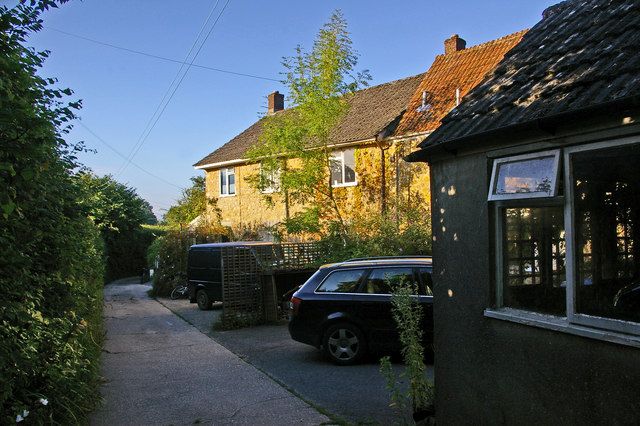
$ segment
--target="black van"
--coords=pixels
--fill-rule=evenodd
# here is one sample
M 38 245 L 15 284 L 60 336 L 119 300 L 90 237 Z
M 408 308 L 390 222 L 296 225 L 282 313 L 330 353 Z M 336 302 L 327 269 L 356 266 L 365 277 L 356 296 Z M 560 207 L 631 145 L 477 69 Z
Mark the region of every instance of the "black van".
M 187 272 L 187 276 L 189 291 L 189 298 L 191 303 L 197 303 L 200 310 L 206 310 L 211 309 L 213 301 L 223 301 L 223 271 L 222 250 L 227 247 L 249 247 L 259 245 L 269 245 L 273 243 L 259 242 L 228 242 L 224 243 L 219 243 L 199 244 L 191 246 L 188 253 Z

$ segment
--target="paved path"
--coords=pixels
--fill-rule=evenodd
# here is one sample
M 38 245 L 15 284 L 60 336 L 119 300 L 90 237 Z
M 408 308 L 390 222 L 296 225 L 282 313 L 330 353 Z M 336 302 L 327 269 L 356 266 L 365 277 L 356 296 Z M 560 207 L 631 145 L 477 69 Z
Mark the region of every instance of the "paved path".
M 137 284 L 110 284 L 105 289 L 105 321 L 107 333 L 102 362 L 102 373 L 106 381 L 101 390 L 104 400 L 104 406 L 94 414 L 91 420 L 92 425 L 128 425 L 245 424 L 257 425 L 294 424 L 316 425 L 329 422 L 329 419 L 201 332 L 146 295 L 150 287 Z

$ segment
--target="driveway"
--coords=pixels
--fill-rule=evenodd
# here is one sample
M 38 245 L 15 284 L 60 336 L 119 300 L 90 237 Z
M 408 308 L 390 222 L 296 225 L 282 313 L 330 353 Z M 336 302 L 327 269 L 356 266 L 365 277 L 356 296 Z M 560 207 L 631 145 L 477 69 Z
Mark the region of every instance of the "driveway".
M 276 325 L 262 326 L 229 331 L 214 331 L 212 325 L 218 318 L 221 313 L 221 306 L 211 311 L 200 311 L 195 304 L 191 304 L 186 300 L 177 300 L 161 299 L 160 302 L 246 361 L 259 369 L 305 400 L 336 417 L 350 423 L 391 424 L 399 422 L 398 414 L 389 406 L 389 394 L 385 386 L 385 382 L 379 371 L 378 360 L 372 359 L 360 365 L 345 367 L 335 366 L 324 359 L 316 348 L 293 341 L 289 335 L 286 325 Z M 394 370 L 399 374 L 405 367 L 400 363 L 395 363 Z M 433 380 L 433 365 L 428 367 L 428 376 Z
M 124 282 L 105 286 L 105 312 L 106 338 L 102 360 L 102 373 L 106 381 L 101 389 L 105 404 L 91 418 L 92 425 L 137 425 L 238 424 L 257 425 L 294 424 L 317 425 L 329 422 L 328 418 L 254 367 L 173 313 L 163 305 L 147 296 L 148 286 Z

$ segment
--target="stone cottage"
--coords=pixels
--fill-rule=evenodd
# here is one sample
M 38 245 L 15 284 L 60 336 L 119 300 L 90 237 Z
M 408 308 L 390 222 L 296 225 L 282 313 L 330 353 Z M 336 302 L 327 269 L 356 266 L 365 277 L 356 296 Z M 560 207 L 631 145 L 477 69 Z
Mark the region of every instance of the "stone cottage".
M 444 42 L 445 53 L 437 57 L 426 73 L 360 90 L 348 98 L 349 109 L 333 130 L 331 136 L 334 161 L 341 166 L 331 178 L 333 187 L 338 191 L 348 217 L 351 212 L 370 211 L 374 214 L 379 214 L 388 198 L 427 206 L 430 201 L 428 166 L 421 164 L 408 164 L 401 159 L 416 148 L 418 142 L 439 126 L 440 119 L 461 102 L 464 96 L 488 74 L 510 49 L 520 41 L 524 31 L 468 48 L 463 39 L 455 35 Z M 245 226 L 273 225 L 283 221 L 297 207 L 290 205 L 284 194 L 278 193 L 277 184 L 260 191 L 246 181 L 247 177 L 260 172 L 260 165 L 248 161 L 245 155 L 250 148 L 258 143 L 264 122 L 263 118 L 196 163 L 193 167 L 206 172 L 207 197 L 217 198 L 217 205 L 222 217 L 222 224 L 234 228 Z M 284 113 L 284 96 L 275 91 L 268 96 L 268 115 Z M 266 191 L 274 204 L 268 207 L 263 201 Z

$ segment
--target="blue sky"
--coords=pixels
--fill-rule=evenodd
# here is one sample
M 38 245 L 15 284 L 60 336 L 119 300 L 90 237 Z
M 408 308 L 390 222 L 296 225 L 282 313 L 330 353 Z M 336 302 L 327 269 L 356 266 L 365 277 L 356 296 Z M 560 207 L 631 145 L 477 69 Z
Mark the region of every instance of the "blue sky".
M 55 31 L 61 30 L 103 42 L 177 60 L 184 59 L 217 0 L 153 1 L 73 0 L 63 6 L 44 15 L 45 30 L 30 37 L 29 43 L 37 49 L 47 49 L 52 52 L 41 75 L 58 77 L 60 86 L 74 89 L 74 99 L 83 99 L 84 108 L 79 113 L 86 128 L 77 125 L 67 138 L 69 142 L 85 141 L 86 147 L 98 152 L 81 154 L 80 160 L 98 174 L 113 174 L 120 181 L 136 188 L 139 194 L 151 203 L 158 218 L 180 196 L 180 187 L 189 186 L 189 177 L 203 173 L 193 169 L 192 164 L 246 128 L 266 111 L 266 95 L 274 90 L 285 91 L 279 82 L 233 75 L 192 67 L 133 160 L 135 164 L 162 179 L 154 177 L 131 165 L 118 174 L 125 161 L 89 132 L 87 128 L 125 156 L 131 153 L 181 65 L 100 45 Z M 482 1 L 460 0 L 403 1 L 264 1 L 230 0 L 193 64 L 276 79 L 280 78 L 281 58 L 292 54 L 297 43 L 309 48 L 318 30 L 336 8 L 341 9 L 347 19 L 355 48 L 360 54 L 359 69 L 369 69 L 375 85 L 426 71 L 437 54 L 443 53 L 443 40 L 457 32 L 471 46 L 530 27 L 539 21 L 543 10 L 558 1 L 539 0 L 523 1 L 504 0 Z M 222 10 L 227 0 L 219 0 L 205 33 Z

